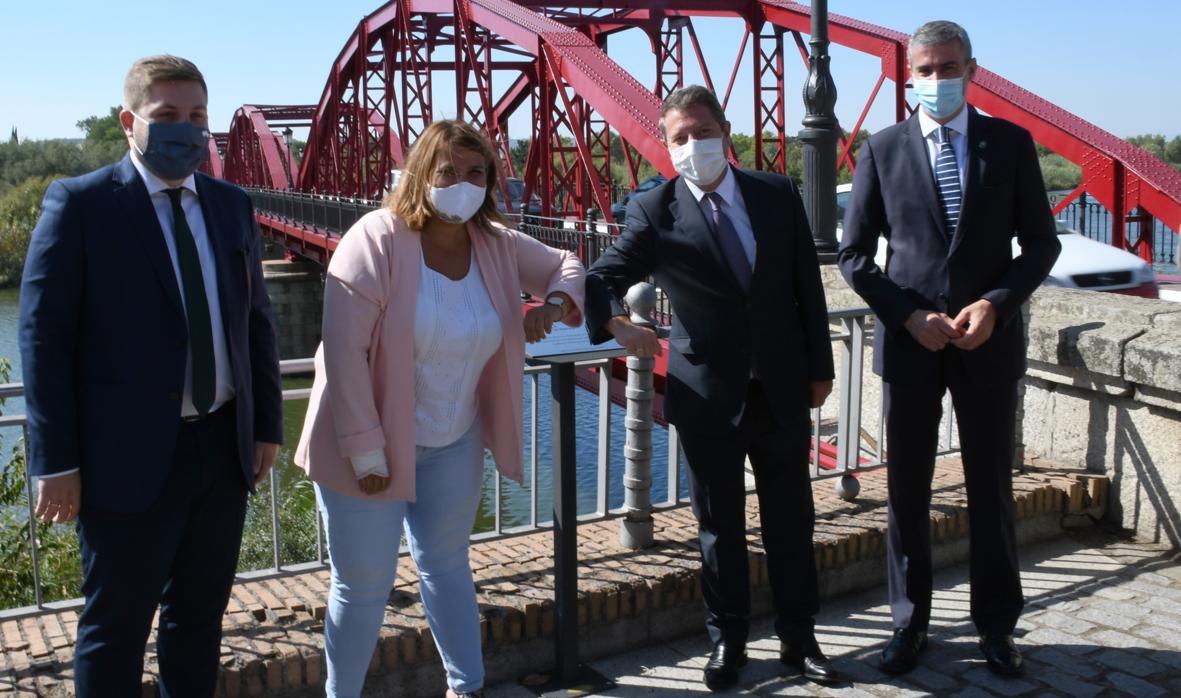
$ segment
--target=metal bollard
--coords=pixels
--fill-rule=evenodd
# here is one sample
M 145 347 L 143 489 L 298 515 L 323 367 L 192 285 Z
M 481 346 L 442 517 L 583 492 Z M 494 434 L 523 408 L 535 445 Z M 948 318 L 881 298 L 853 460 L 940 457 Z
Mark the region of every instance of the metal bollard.
M 654 385 L 653 380 L 654 358 L 629 356 L 626 361 L 628 369 L 628 380 L 626 390 L 627 406 L 625 422 L 626 430 L 624 488 L 624 502 L 625 516 L 621 521 L 621 544 L 628 549 L 639 549 L 653 544 L 653 521 L 651 511 L 651 476 Z M 656 299 L 655 287 L 648 283 L 639 283 L 630 288 L 624 300 L 631 309 L 631 321 L 639 326 L 655 327 L 652 320 Z

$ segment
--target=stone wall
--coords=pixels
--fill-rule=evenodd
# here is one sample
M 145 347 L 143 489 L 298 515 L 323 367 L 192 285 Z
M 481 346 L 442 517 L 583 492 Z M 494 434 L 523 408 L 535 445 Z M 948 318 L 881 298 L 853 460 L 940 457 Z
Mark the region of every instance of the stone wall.
M 322 267 L 310 262 L 275 259 L 263 261 L 265 283 L 269 293 L 276 320 L 279 343 L 280 359 L 309 358 L 313 356 L 320 339 L 323 297 Z
M 1067 289 L 1041 288 L 1030 301 L 1029 363 L 1018 433 L 1019 448 L 1023 442 L 1025 458 L 1040 457 L 1109 476 L 1112 488 L 1111 501 L 1105 516 L 1117 524 L 1147 538 L 1181 547 L 1181 424 L 1181 303 Z M 867 350 L 864 371 L 862 425 L 872 433 L 878 425 L 880 382 L 870 369 L 871 350 Z M 833 266 L 821 269 L 830 309 L 863 306 Z M 825 406 L 824 418 L 835 418 L 836 393 Z
M 1181 517 L 1177 503 L 1181 496 L 1181 304 L 1116 295 L 1063 289 L 1040 289 L 1032 299 L 1028 373 L 1026 383 L 1024 431 L 1027 450 L 1065 464 L 1078 465 L 1110 477 L 1112 490 L 1107 516 L 1110 520 L 1147 538 L 1181 547 Z

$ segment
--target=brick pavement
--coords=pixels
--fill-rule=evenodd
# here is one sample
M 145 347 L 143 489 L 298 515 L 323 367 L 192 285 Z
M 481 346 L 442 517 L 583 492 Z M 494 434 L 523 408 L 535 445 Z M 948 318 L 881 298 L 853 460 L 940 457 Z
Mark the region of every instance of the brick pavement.
M 581 656 L 594 658 L 702 632 L 694 517 L 685 506 L 655 515 L 655 546 L 633 554 L 618 545 L 619 524 L 613 520 L 579 526 L 579 615 Z M 321 694 L 325 671 L 322 650 L 322 623 L 329 580 L 326 569 L 236 584 L 226 615 L 219 695 L 235 697 L 269 695 L 300 696 Z M 474 545 L 472 556 L 483 618 L 481 623 L 489 681 L 505 680 L 544 669 L 551 659 L 553 627 L 551 533 L 546 532 Z M 832 480 L 814 483 L 817 513 L 816 552 L 824 597 L 877 585 L 883 577 L 885 472 L 863 473 L 861 496 L 851 504 L 834 496 Z M 441 668 L 417 595 L 417 577 L 412 561 L 403 557 L 367 682 L 374 695 L 440 695 L 443 689 Z M 72 696 L 70 661 L 77 618 L 75 611 L 48 611 L 38 615 L 0 622 L 0 690 L 47 696 Z M 1106 506 L 1107 480 L 1035 460 L 1014 481 L 1014 494 L 1021 530 L 1039 537 L 1058 533 L 1061 521 L 1089 523 Z M 966 502 L 958 459 L 948 457 L 937 464 L 932 511 L 932 537 L 945 564 L 962 556 L 967 528 Z M 1062 613 L 1040 631 L 1068 635 L 1086 623 L 1113 635 L 1104 640 L 1112 646 L 1137 642 L 1129 626 L 1099 626 L 1101 617 L 1121 615 L 1109 605 L 1093 606 L 1094 621 Z M 751 536 L 752 597 L 756 614 L 770 611 L 770 598 L 762 552 L 756 536 Z M 143 694 L 155 694 L 154 636 L 149 641 Z M 1121 672 L 1128 686 L 1145 679 L 1145 667 L 1128 663 Z M 758 532 L 757 506 L 752 496 L 748 508 L 749 529 Z M 1181 622 L 1160 632 L 1181 635 Z M 1152 603 L 1181 602 L 1165 595 Z
M 1026 674 L 1016 679 L 999 678 L 987 670 L 976 646 L 977 636 L 968 614 L 967 566 L 962 564 L 937 573 L 930 644 L 922 657 L 920 667 L 903 677 L 891 677 L 876 670 L 877 655 L 891 631 L 884 586 L 848 595 L 824 604 L 818 618 L 817 637 L 847 681 L 828 689 L 787 674 L 778 660 L 778 642 L 769 619 L 755 623 L 748 649 L 750 658 L 737 689 L 719 695 L 766 696 L 952 696 L 958 698 L 982 696 L 1134 696 L 1147 698 L 1181 695 L 1181 555 L 1166 545 L 1134 541 L 1101 527 L 1074 529 L 1062 537 L 1022 549 L 1022 574 L 1027 603 L 1015 637 L 1026 658 Z M 700 680 L 709 642 L 702 632 L 690 637 L 591 662 L 594 668 L 617 683 L 617 688 L 596 695 L 619 697 L 708 695 Z M 534 694 L 514 682 L 491 686 L 487 698 L 527 698 Z

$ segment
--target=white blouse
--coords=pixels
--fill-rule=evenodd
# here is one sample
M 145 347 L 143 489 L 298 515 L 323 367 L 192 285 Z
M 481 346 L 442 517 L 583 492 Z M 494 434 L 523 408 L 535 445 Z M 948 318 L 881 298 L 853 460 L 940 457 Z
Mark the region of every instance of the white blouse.
M 481 275 L 473 252 L 468 272 L 463 279 L 453 280 L 427 266 L 421 257 L 414 332 L 416 445 L 430 447 L 446 446 L 467 432 L 477 416 L 476 387 L 484 366 L 502 343 L 502 327 Z
M 503 337 L 501 324 L 481 275 L 473 252 L 468 272 L 463 279 L 453 280 L 428 267 L 421 255 L 414 330 L 416 445 L 430 447 L 446 446 L 467 432 L 478 415 L 476 387 L 484 366 L 499 347 Z M 349 458 L 358 479 L 370 474 L 389 476 L 384 451 L 379 450 Z

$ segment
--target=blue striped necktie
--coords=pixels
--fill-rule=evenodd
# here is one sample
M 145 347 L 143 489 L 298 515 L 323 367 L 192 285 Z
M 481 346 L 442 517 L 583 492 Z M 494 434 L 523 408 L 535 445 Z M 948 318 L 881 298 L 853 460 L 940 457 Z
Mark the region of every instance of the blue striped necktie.
M 955 152 L 950 139 L 951 130 L 944 126 L 940 128 L 941 145 L 935 163 L 935 176 L 940 196 L 944 217 L 945 229 L 949 238 L 954 235 L 959 218 L 962 194 L 960 182 L 959 169 Z

